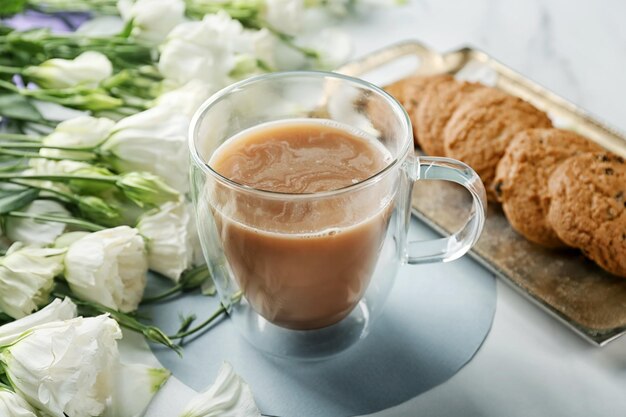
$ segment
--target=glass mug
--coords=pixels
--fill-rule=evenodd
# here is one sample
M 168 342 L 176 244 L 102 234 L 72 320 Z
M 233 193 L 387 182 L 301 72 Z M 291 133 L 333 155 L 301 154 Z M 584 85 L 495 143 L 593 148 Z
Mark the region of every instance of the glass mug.
M 464 255 L 476 242 L 483 228 L 486 211 L 485 189 L 477 174 L 461 161 L 436 157 L 419 157 L 414 154 L 411 123 L 403 107 L 383 90 L 365 81 L 335 73 L 295 71 L 257 76 L 229 86 L 209 98 L 195 114 L 190 128 L 191 186 L 201 244 L 221 300 L 237 329 L 253 346 L 274 355 L 307 359 L 328 357 L 345 349 L 366 336 L 388 297 L 399 265 L 449 261 Z M 263 125 L 283 122 L 328 124 L 382 144 L 391 157 L 385 168 L 368 179 L 337 190 L 306 194 L 295 194 L 266 191 L 240 184 L 222 176 L 211 167 L 211 158 L 221 145 L 234 136 Z M 410 223 L 412 185 L 419 180 L 443 180 L 455 182 L 470 190 L 473 206 L 465 224 L 456 234 L 435 240 L 408 242 L 407 235 Z

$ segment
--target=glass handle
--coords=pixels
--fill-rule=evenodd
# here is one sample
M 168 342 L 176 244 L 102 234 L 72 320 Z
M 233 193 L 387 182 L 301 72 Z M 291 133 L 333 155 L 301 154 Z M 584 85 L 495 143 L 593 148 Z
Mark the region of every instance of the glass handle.
M 434 240 L 409 242 L 407 250 L 407 263 L 412 264 L 417 264 L 439 262 L 445 262 L 457 259 L 466 253 L 476 242 L 480 236 L 485 222 L 487 202 L 485 189 L 477 173 L 467 165 L 454 159 L 434 157 L 419 157 L 415 180 L 442 180 L 454 182 L 461 185 L 472 194 L 472 208 L 468 218 L 464 225 L 460 230 L 448 237 Z

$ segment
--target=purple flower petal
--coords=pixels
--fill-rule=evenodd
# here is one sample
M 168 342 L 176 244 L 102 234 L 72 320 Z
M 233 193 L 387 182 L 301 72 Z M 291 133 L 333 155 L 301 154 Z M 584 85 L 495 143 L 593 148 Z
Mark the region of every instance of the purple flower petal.
M 72 13 L 57 13 L 47 14 L 29 10 L 22 14 L 19 14 L 4 20 L 5 24 L 21 31 L 39 28 L 48 28 L 55 32 L 72 32 L 79 26 L 86 21 L 90 19 L 90 15 L 86 13 L 70 12 Z

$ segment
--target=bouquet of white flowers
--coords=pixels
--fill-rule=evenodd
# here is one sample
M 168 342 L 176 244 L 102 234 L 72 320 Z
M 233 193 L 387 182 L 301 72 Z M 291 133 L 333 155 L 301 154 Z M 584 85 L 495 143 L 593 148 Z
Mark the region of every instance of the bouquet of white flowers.
M 209 96 L 229 84 L 258 73 L 299 68 L 330 69 L 345 60 L 352 49 L 346 35 L 323 27 L 322 12 L 331 23 L 358 6 L 355 0 L 312 1 L 296 0 L 209 1 L 201 0 L 12 0 L 0 3 L 0 18 L 32 8 L 42 12 L 89 12 L 93 19 L 73 33 L 58 33 L 41 27 L 25 31 L 0 23 L 0 220 L 3 250 L 0 256 L 0 416 L 105 416 L 128 417 L 141 416 L 150 400 L 169 375 L 168 371 L 125 362 L 117 350 L 122 328 L 142 334 L 150 341 L 180 351 L 176 342 L 209 326 L 228 309 L 224 306 L 194 328 L 189 317 L 173 335 L 145 323 L 135 313 L 141 304 L 161 302 L 180 293 L 202 289 L 204 295 L 216 293 L 207 268 L 199 254 L 197 233 L 189 202 L 187 133 L 192 115 Z M 215 385 L 190 404 L 183 416 L 260 415 L 247 385 L 225 364 Z M 170 288 L 161 294 L 144 296 L 150 270 L 171 281 Z M 105 30 L 97 23 L 107 17 Z

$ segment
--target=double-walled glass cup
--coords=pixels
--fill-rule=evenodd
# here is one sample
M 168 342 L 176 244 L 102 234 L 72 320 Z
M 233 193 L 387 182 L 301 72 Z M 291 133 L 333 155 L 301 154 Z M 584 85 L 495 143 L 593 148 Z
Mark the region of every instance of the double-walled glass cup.
M 399 265 L 449 261 L 464 255 L 477 240 L 483 228 L 486 207 L 485 190 L 477 174 L 462 162 L 446 158 L 418 157 L 414 154 L 411 124 L 404 109 L 384 91 L 364 81 L 335 73 L 313 72 L 283 72 L 254 77 L 223 89 L 204 103 L 194 117 L 190 131 L 192 196 L 203 250 L 220 297 L 237 329 L 253 346 L 275 355 L 302 358 L 322 358 L 340 352 L 366 336 L 388 297 Z M 225 178 L 212 168 L 211 160 L 222 144 L 232 138 L 267 125 L 281 123 L 309 125 L 319 123 L 342 129 L 383 146 L 389 158 L 386 167 L 371 177 L 341 189 L 307 194 L 282 193 L 256 189 Z M 472 207 L 465 225 L 456 234 L 435 240 L 408 242 L 412 186 L 417 181 L 434 179 L 457 182 L 472 194 Z

